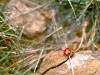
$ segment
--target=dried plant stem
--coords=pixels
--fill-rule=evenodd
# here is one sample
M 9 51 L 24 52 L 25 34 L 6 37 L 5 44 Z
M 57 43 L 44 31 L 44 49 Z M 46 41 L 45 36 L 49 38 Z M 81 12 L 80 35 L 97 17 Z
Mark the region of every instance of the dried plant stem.
M 45 40 L 52 35 L 58 31 L 62 29 L 62 27 L 60 27 L 48 35 L 39 42 L 36 44 L 39 44 Z
M 86 36 L 86 28 L 88 24 L 88 23 L 89 22 L 85 21 L 82 28 L 82 34 L 81 41 L 78 47 L 75 52 L 77 52 L 81 47 L 84 40 Z
M 40 60 L 44 51 L 44 46 L 43 49 L 41 51 L 38 59 L 36 65 L 34 69 L 34 74 L 36 72 L 36 68 L 37 68 Z
M 53 25 L 54 29 L 55 31 L 58 27 L 58 26 L 55 15 L 56 15 L 55 11 L 52 7 L 52 23 L 54 26 Z M 59 35 L 60 35 L 58 31 L 56 34 L 57 38 L 55 39 L 58 44 L 58 41 L 61 48 L 61 41 L 59 39 Z
M 27 57 L 16 62 L 10 66 L 4 69 L 6 70 L 13 67 L 17 66 L 22 62 L 33 56 L 34 55 L 31 55 Z
M 74 69 L 72 63 L 70 56 L 69 55 L 69 59 L 72 70 L 72 75 L 76 75 L 74 73 Z
M 92 27 L 89 40 L 87 44 L 87 46 L 90 46 L 91 42 L 92 43 L 96 33 L 96 29 L 95 29 L 97 24 L 98 18 L 97 16 L 94 23 L 94 25 Z
M 97 44 L 93 43 L 93 46 L 100 51 L 100 49 L 95 45 Z
M 27 60 L 33 57 L 33 54 L 32 54 L 28 56 L 27 57 L 16 62 L 10 66 L 4 69 L 7 70 L 10 68 L 16 67 L 20 65 L 21 63 L 25 61 L 26 63 L 27 61 Z M 32 60 L 31 64 L 29 61 L 27 65 L 30 65 L 38 60 L 39 59 L 35 59 L 33 60 Z M 45 55 L 42 55 L 44 56 L 41 56 L 42 59 Z

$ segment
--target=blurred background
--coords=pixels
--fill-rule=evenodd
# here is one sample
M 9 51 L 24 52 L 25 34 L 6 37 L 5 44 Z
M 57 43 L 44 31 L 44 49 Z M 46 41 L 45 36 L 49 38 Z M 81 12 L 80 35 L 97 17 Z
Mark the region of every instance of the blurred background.
M 96 50 L 100 50 L 100 23 L 99 19 L 100 9 L 100 2 L 97 0 L 0 0 L 0 75 L 28 75 L 32 73 L 32 75 L 34 74 L 33 71 L 36 65 L 37 61 L 41 61 L 45 55 L 54 50 L 63 50 L 67 47 L 71 49 L 73 53 L 78 51 L 81 50 L 93 50 L 94 53 Z M 46 49 L 42 52 L 42 49 L 43 49 L 45 48 Z M 42 53 L 42 55 L 41 56 L 41 51 Z

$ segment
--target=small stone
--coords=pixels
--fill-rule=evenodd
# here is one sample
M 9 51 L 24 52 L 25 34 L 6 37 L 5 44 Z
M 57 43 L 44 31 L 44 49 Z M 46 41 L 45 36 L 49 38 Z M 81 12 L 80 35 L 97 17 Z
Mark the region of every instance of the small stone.
M 64 55 L 62 50 L 58 51 L 52 51 L 49 53 L 48 54 L 43 60 L 38 71 L 38 72 L 43 73 L 47 70 L 58 65 L 63 62 L 67 60 L 68 58 L 68 57 Z

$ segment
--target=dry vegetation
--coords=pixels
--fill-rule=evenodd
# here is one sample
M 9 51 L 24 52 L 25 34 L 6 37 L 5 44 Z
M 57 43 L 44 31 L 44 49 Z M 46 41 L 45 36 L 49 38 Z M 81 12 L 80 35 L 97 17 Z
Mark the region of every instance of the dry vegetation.
M 98 1 L 90 0 L 86 1 L 82 0 L 75 0 L 77 1 L 71 0 L 61 0 L 63 1 L 57 0 L 43 0 L 43 2 L 39 2 L 42 0 L 1 0 L 0 3 L 0 75 L 12 75 L 10 74 L 19 75 L 30 75 L 35 73 L 32 73 L 37 71 L 38 66 L 47 53 L 54 50 L 62 50 L 67 47 L 69 47 L 73 52 L 73 53 L 78 51 L 81 50 L 99 50 L 100 52 L 100 21 L 99 23 L 100 17 L 99 18 L 100 10 L 100 2 Z

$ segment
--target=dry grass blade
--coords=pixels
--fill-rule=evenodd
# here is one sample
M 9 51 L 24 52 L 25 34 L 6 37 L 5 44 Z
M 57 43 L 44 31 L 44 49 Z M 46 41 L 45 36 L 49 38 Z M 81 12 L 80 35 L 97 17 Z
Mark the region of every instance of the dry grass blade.
M 36 44 L 36 45 L 41 43 L 47 39 L 49 37 L 54 34 L 58 31 L 62 29 L 62 27 L 57 28 L 55 31 L 54 31 L 48 35 L 39 42 Z
M 31 62 L 30 60 L 33 56 L 33 54 L 32 54 L 28 56 L 27 57 L 16 62 L 10 66 L 4 69 L 7 70 L 11 68 L 18 67 L 22 62 L 26 62 L 26 66 L 29 65 L 30 65 L 38 60 L 38 56 L 34 56 L 35 60 L 34 58 Z M 42 58 L 46 55 L 44 55 L 39 58 Z
M 44 46 L 40 53 L 40 54 L 35 67 L 34 70 L 34 74 L 36 72 L 36 68 L 37 68 L 41 57 L 44 51 L 44 47 L 46 46 Z
M 82 34 L 81 41 L 78 47 L 75 51 L 76 52 L 80 49 L 86 36 L 86 28 L 88 24 L 88 23 L 89 22 L 85 21 L 82 28 Z
M 73 65 L 71 60 L 70 59 L 71 59 L 69 55 L 70 66 L 71 64 L 72 71 L 72 75 L 76 75 L 74 73 L 74 69 L 72 65 Z

